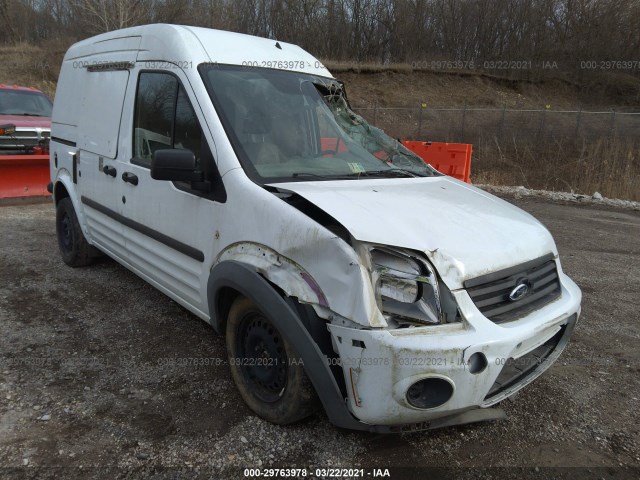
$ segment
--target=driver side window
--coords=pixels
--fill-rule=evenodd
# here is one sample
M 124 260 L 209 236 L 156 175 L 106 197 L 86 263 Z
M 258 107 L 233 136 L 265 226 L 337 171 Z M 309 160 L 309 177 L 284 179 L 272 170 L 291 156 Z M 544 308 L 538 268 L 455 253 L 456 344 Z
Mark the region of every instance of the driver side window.
M 200 166 L 202 134 L 197 118 L 184 89 L 177 78 L 173 75 L 167 73 L 153 72 L 142 72 L 139 77 L 136 97 L 134 119 L 133 151 L 134 155 L 133 163 L 149 167 L 154 152 L 159 149 L 183 148 L 191 150 L 196 158 L 196 165 Z

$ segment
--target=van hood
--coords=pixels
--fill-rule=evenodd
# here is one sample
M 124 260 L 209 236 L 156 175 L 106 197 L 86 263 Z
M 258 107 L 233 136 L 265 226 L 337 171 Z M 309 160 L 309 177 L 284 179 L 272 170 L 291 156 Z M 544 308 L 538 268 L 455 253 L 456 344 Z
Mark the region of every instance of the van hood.
M 525 262 L 549 253 L 558 254 L 553 239 L 545 227 L 532 216 L 507 202 L 474 187 L 445 176 L 407 179 L 377 179 L 280 183 L 271 185 L 283 190 L 294 192 L 316 205 L 341 223 L 359 241 L 423 251 L 434 265 L 449 288 L 454 289 L 461 288 L 465 280 Z

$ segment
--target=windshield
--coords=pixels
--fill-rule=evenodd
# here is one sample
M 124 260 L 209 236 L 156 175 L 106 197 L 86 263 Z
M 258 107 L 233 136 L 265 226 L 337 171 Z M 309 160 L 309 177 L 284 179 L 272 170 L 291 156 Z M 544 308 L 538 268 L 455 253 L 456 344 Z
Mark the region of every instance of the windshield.
M 37 92 L 31 92 L 25 91 L 0 89 L 0 115 L 13 115 L 34 116 L 51 117 L 52 105 L 50 101 L 44 94 Z
M 426 164 L 417 156 L 381 130 L 370 125 L 360 116 L 351 111 L 342 87 L 336 80 L 295 72 L 234 66 L 204 65 L 201 70 L 215 106 L 245 170 L 250 177 L 261 182 L 272 183 L 280 181 L 368 178 L 375 177 L 410 177 L 440 175 Z

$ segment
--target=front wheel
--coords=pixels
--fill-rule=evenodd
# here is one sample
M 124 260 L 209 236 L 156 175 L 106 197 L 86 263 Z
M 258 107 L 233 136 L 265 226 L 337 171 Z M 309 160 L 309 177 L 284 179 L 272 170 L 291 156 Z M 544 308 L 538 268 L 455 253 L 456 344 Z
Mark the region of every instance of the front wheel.
M 253 411 L 265 420 L 278 424 L 289 424 L 309 416 L 317 409 L 318 401 L 316 394 L 304 370 L 301 360 L 292 347 L 258 307 L 248 298 L 240 297 L 233 304 L 229 313 L 226 329 L 226 343 L 231 373 L 242 398 Z
M 99 252 L 89 244 L 83 234 L 70 198 L 64 197 L 58 204 L 56 208 L 56 230 L 59 248 L 63 261 L 68 265 L 72 267 L 77 267 L 91 264 Z

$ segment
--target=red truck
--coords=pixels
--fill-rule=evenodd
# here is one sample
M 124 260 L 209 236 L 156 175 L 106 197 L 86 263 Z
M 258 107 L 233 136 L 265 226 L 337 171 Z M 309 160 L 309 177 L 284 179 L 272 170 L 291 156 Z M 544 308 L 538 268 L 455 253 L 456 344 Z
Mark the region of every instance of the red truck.
M 47 188 L 49 181 L 49 141 L 51 126 L 52 103 L 45 94 L 34 88 L 0 84 L 0 198 L 27 197 L 48 195 Z

